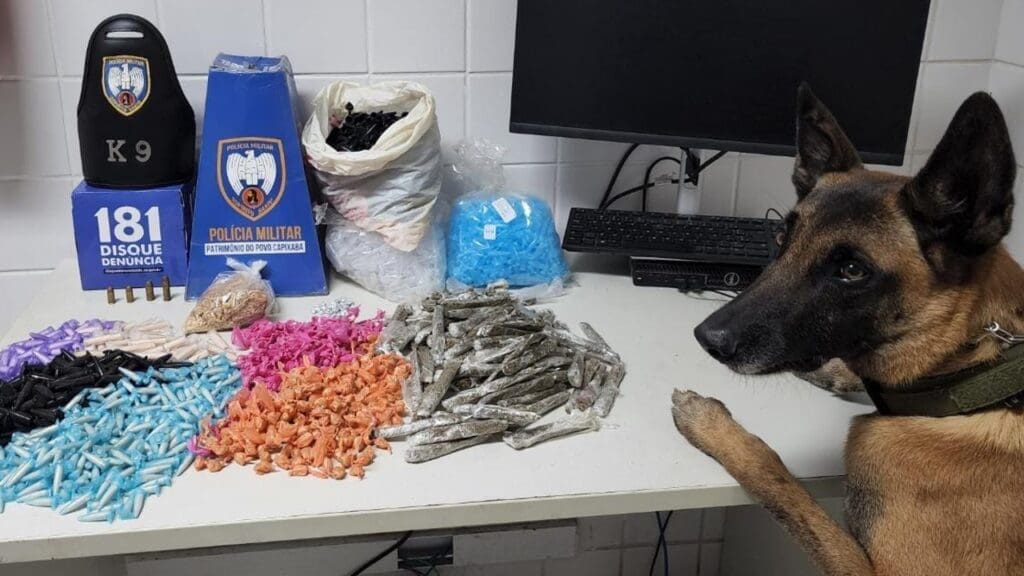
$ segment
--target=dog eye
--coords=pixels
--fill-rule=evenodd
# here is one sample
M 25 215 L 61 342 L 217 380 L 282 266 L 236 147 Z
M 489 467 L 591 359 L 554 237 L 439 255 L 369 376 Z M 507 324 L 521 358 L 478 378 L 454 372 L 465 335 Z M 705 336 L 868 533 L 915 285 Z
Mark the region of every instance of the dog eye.
M 867 278 L 869 274 L 868 269 L 858 262 L 853 260 L 849 260 L 840 264 L 837 275 L 842 281 L 851 283 L 861 281 Z

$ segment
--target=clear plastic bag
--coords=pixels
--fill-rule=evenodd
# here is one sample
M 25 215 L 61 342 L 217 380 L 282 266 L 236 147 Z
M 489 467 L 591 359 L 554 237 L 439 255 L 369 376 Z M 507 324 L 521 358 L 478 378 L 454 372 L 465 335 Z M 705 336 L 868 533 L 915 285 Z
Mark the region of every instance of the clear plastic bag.
M 442 179 L 440 139 L 433 97 L 424 85 L 412 82 L 388 81 L 365 85 L 339 80 L 320 90 L 313 103 L 314 110 L 302 133 L 302 141 L 308 160 L 323 188 L 322 192 L 336 211 L 360 228 L 379 233 L 385 242 L 401 251 L 412 252 L 431 226 L 431 211 L 440 192 Z M 325 142 L 333 122 L 343 121 L 348 113 L 345 107 L 350 102 L 356 111 L 407 112 L 405 116 L 387 128 L 374 145 L 368 150 L 348 152 L 337 151 Z
M 534 196 L 508 192 L 505 187 L 501 161 L 505 149 L 481 139 L 458 144 L 453 170 L 467 192 L 456 201 L 451 212 L 448 229 L 448 284 L 481 287 L 503 280 L 514 288 L 543 285 L 555 285 L 560 289 L 568 271 L 551 211 L 546 201 Z
M 367 289 L 393 302 L 408 302 L 417 301 L 444 287 L 445 275 L 445 256 L 444 217 L 447 209 L 443 202 L 438 202 L 433 209 L 432 221 L 418 245 L 411 251 L 403 251 L 392 246 L 378 233 L 364 230 L 329 208 L 325 218 L 326 228 L 325 246 L 327 257 L 336 270 Z
M 227 258 L 227 265 L 232 271 L 219 273 L 213 281 L 200 296 L 185 322 L 185 333 L 204 332 L 212 330 L 226 330 L 247 325 L 266 316 L 273 307 L 274 293 L 270 283 L 262 278 L 260 273 L 267 263 L 262 260 L 252 261 L 247 265 L 233 258 Z

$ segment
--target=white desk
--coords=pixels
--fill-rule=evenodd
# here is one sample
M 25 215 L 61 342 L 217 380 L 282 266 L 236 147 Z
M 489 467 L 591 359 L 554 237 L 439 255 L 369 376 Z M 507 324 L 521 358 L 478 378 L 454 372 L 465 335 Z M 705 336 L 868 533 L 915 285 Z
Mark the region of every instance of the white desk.
M 159 497 L 149 499 L 140 519 L 109 524 L 84 523 L 44 509 L 10 503 L 0 518 L 0 563 L 429 529 L 741 504 L 751 500 L 717 464 L 690 446 L 675 430 L 669 413 L 672 387 L 688 388 L 723 399 L 739 421 L 774 447 L 792 471 L 820 496 L 836 496 L 841 491 L 842 447 L 850 418 L 871 408 L 841 400 L 791 377 L 749 378 L 734 375 L 700 350 L 691 333 L 694 326 L 720 304 L 689 297 L 670 289 L 634 288 L 628 277 L 583 273 L 571 293 L 550 306 L 567 324 L 590 321 L 627 362 L 628 370 L 619 399 L 601 431 L 553 441 L 517 453 L 502 443 L 476 447 L 424 464 L 407 464 L 402 460 L 403 443 L 395 442 L 395 455 L 382 455 L 367 469 L 366 479 L 337 482 L 275 474 L 257 477 L 250 468 L 232 466 L 219 473 L 188 471 Z M 129 320 L 160 316 L 180 326 L 190 306 L 175 288 L 173 301 L 106 304 L 104 292 L 81 293 L 74 263 L 67 261 L 55 271 L 31 305 L 20 314 L 2 344 L 27 337 L 27 332 L 72 318 L 98 317 Z M 334 277 L 331 296 L 343 295 L 361 304 L 365 314 L 393 306 L 343 280 Z M 281 317 L 307 318 L 318 297 L 282 300 Z

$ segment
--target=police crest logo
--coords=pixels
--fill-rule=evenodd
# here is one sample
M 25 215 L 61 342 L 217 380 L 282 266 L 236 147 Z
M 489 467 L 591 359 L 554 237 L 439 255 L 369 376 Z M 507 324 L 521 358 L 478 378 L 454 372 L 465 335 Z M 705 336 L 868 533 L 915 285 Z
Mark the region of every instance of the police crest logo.
M 286 181 L 286 169 L 281 139 L 256 137 L 242 137 L 220 140 L 218 144 L 218 186 L 225 201 L 237 212 L 251 221 L 259 220 L 273 209 L 278 203 L 283 195 Z
M 130 116 L 139 111 L 147 100 L 151 91 L 151 79 L 149 62 L 146 58 L 130 55 L 120 55 L 103 57 L 103 78 L 101 83 L 106 99 L 115 110 L 125 116 Z

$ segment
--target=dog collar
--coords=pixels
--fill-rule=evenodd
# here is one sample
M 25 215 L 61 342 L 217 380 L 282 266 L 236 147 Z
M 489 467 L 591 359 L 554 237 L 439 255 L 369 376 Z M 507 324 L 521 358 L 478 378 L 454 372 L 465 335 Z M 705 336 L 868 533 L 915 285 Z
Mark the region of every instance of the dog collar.
M 1015 343 L 993 361 L 950 374 L 927 378 L 916 381 L 906 390 L 886 390 L 876 381 L 864 380 L 865 389 L 881 415 L 941 417 L 975 412 L 992 408 L 1015 408 L 1024 407 L 1024 345 Z M 1008 342 L 990 330 L 996 337 Z

